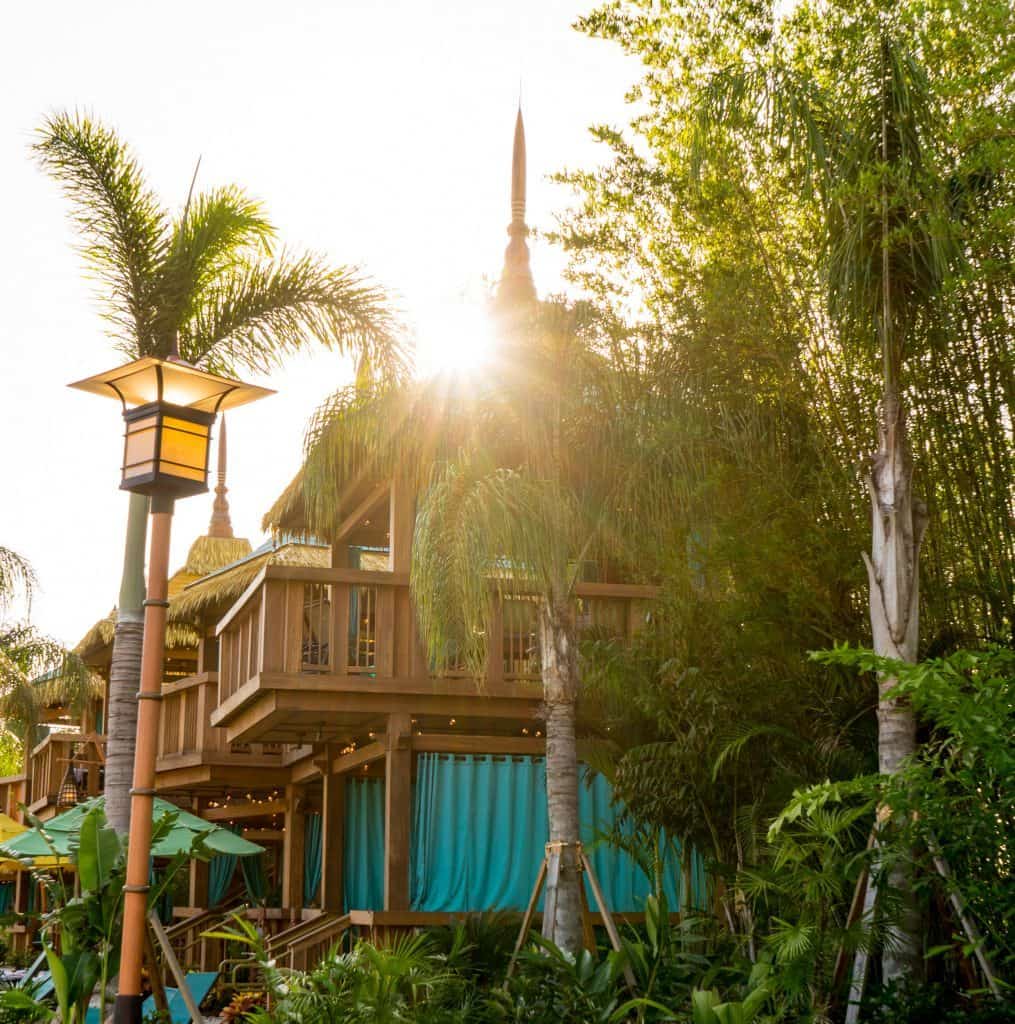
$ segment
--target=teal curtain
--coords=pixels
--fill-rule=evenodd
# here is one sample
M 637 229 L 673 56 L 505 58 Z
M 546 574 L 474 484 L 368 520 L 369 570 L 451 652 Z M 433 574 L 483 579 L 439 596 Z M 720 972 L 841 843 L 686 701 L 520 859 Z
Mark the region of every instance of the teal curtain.
M 304 835 L 304 887 L 303 896 L 305 906 L 313 903 L 317 897 L 321 879 L 322 867 L 322 816 L 318 814 L 309 814 L 305 816 Z
M 545 760 L 541 758 L 495 758 L 487 756 L 448 756 L 425 754 L 419 756 L 413 810 L 411 865 L 411 896 L 413 909 L 424 911 L 482 910 L 493 907 L 522 909 L 526 905 L 543 855 L 548 829 L 545 789 Z M 631 857 L 596 839 L 614 828 L 621 811 L 612 801 L 611 787 L 605 778 L 595 775 L 589 785 L 581 784 L 579 799 L 582 834 L 605 897 L 613 911 L 641 910 L 652 883 Z M 672 909 L 679 909 L 680 881 L 679 850 L 668 853 L 664 868 L 664 887 Z M 702 885 L 700 865 L 692 884 Z M 597 909 L 590 890 L 589 905 Z
M 264 862 L 266 852 L 261 854 L 239 858 L 241 872 L 247 896 L 252 903 L 263 903 L 267 893 L 267 877 Z M 231 830 L 234 834 L 242 836 L 243 828 L 239 825 L 232 825 Z
M 15 887 L 13 882 L 0 883 L 0 914 L 8 912 L 12 907 L 14 896 L 14 889 Z
M 236 865 L 237 858 L 232 855 L 222 855 L 215 856 L 209 863 L 209 907 L 216 907 L 224 898 L 232 880 Z
M 346 782 L 345 798 L 346 808 L 344 851 L 345 855 L 344 892 L 345 909 L 383 909 L 384 829 L 384 781 L 372 779 L 351 779 Z
M 165 925 L 171 922 L 174 905 L 173 885 L 171 883 L 160 895 L 154 907 L 161 923 Z M 154 858 L 150 858 L 149 883 L 153 888 L 161 883 L 166 871 L 159 871 L 156 866 Z

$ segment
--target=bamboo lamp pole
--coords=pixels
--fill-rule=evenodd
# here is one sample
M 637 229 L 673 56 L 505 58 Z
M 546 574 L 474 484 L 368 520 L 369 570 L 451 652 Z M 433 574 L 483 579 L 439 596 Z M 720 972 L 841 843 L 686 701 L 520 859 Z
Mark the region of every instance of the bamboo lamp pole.
M 151 496 L 151 532 L 147 597 L 144 603 L 144 631 L 131 805 L 118 993 L 114 1009 L 114 1024 L 142 1024 L 141 972 L 147 922 L 153 807 L 164 654 L 172 513 L 176 498 L 206 492 L 212 423 L 219 412 L 259 399 L 273 392 L 196 369 L 174 355 L 167 359 L 146 357 L 70 386 L 120 400 L 126 427 L 121 489 Z

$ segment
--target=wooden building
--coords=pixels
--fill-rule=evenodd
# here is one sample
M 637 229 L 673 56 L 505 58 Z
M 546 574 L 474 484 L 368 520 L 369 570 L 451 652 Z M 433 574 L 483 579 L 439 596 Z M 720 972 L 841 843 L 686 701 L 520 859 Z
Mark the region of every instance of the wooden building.
M 301 964 L 350 925 L 413 925 L 447 918 L 413 895 L 413 843 L 422 821 L 414 802 L 424 764 L 430 772 L 441 758 L 470 765 L 517 761 L 531 781 L 544 753 L 535 604 L 521 592 L 504 598 L 497 607 L 483 679 L 456 671 L 434 676 L 421 646 L 408 582 L 416 498 L 395 480 L 358 480 L 347 485 L 339 503 L 347 513 L 328 545 L 295 540 L 305 532 L 297 489 L 291 488 L 276 506 L 276 541 L 252 552 L 249 543 L 233 538 L 226 498 L 224 427 L 214 508 L 208 534 L 194 542 L 184 568 L 172 578 L 157 774 L 158 793 L 212 821 L 231 825 L 269 849 L 259 899 L 275 952 Z M 580 622 L 627 638 L 643 623 L 654 588 L 613 581 L 579 584 Z M 498 298 L 501 303 L 535 299 L 525 237 L 525 142 L 520 111 L 514 137 L 510 238 Z M 228 894 L 213 865 L 193 865 L 187 907 L 177 907 L 179 936 L 191 929 L 190 949 L 213 904 L 228 904 Z M 107 677 L 113 620 L 98 624 L 82 642 L 82 654 Z M 51 780 L 36 786 L 35 773 L 48 771 L 32 751 L 29 775 L 35 813 L 51 810 Z M 82 726 L 101 748 L 101 708 Z M 536 865 L 515 865 L 523 891 L 531 887 Z M 99 771 L 88 774 L 87 793 L 97 790 Z M 373 824 L 358 816 L 369 803 Z M 49 746 L 70 742 L 54 732 Z M 368 848 L 360 832 L 376 832 Z M 546 834 L 530 837 L 540 851 Z

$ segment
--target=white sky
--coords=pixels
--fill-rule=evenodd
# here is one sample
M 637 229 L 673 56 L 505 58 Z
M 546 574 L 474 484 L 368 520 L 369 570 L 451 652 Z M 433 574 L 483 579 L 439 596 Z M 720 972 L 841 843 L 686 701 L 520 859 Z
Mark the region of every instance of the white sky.
M 117 489 L 122 427 L 118 405 L 65 389 L 67 383 L 118 364 L 76 252 L 65 200 L 27 155 L 33 128 L 53 109 L 81 107 L 115 127 L 136 151 L 155 189 L 170 204 L 182 205 L 197 156 L 202 156 L 199 186 L 237 182 L 264 201 L 286 244 L 324 252 L 337 263 L 357 263 L 395 292 L 431 363 L 473 317 L 467 307 L 499 273 L 509 212 L 510 147 L 520 79 L 527 130 L 530 226 L 547 228 L 568 196 L 544 177 L 565 166 L 588 166 L 601 158 L 587 131 L 589 123 L 624 121 L 623 93 L 638 72 L 612 45 L 578 35 L 569 26 L 592 0 L 388 0 L 376 4 L 340 0 L 178 0 L 174 3 L 53 1 L 4 5 L 0 59 L 0 174 L 6 227 L 0 253 L 0 543 L 30 558 L 42 581 L 32 620 L 68 645 L 116 603 L 127 497 Z M 296 360 L 269 382 L 280 395 L 230 415 L 229 488 L 235 533 L 259 543 L 261 516 L 298 467 L 304 425 L 321 398 L 348 379 L 349 369 L 338 356 L 320 355 Z M 207 529 L 211 495 L 177 503 L 172 565 L 179 566 L 191 541 Z M 533 269 L 541 293 L 560 289 L 561 255 L 533 244 Z

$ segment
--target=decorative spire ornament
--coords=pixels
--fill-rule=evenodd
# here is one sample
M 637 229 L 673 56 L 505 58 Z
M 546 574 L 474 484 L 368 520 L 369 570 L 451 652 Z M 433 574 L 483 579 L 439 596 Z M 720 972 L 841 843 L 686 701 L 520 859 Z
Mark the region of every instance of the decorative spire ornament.
M 212 514 L 209 527 L 208 536 L 215 538 L 232 539 L 234 536 L 227 497 L 226 476 L 227 464 L 226 419 L 224 414 L 221 418 L 221 425 L 219 437 L 217 467 L 217 481 Z
M 510 240 L 505 251 L 504 264 L 497 294 L 498 305 L 512 306 L 530 303 L 537 299 L 530 265 L 529 250 L 526 240 L 529 230 L 525 222 L 526 204 L 526 155 L 524 126 L 521 108 L 519 103 L 514 132 L 511 183 L 511 221 L 507 230 Z

